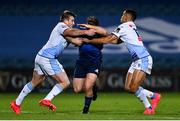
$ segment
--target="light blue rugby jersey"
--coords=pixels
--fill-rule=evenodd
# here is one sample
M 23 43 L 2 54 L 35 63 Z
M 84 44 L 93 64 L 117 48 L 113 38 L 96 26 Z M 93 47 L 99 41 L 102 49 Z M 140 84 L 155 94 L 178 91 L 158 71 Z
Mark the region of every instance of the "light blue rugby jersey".
M 63 32 L 67 29 L 69 28 L 65 23 L 61 22 L 59 22 L 52 31 L 48 41 L 47 42 L 43 47 L 38 53 L 38 55 L 48 58 L 56 58 L 61 55 L 61 54 L 63 51 L 65 47 L 67 47 L 68 44 L 66 40 L 63 36 Z
M 122 24 L 117 27 L 119 28 L 117 28 L 111 33 L 117 36 L 119 38 L 124 42 L 127 49 L 128 49 L 129 53 L 131 56 L 133 60 L 134 61 L 139 59 L 150 55 L 146 48 L 144 47 L 141 36 L 139 35 L 135 24 L 131 21 L 129 22 L 127 22 Z

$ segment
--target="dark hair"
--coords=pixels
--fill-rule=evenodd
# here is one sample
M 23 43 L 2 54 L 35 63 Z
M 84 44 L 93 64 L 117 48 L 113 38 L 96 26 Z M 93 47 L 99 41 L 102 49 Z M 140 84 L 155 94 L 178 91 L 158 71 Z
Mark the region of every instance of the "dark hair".
M 66 10 L 65 10 L 62 15 L 61 14 L 60 20 L 62 23 L 65 19 L 69 19 L 70 16 L 76 17 L 76 16 L 72 11 Z
M 137 12 L 135 10 L 129 9 L 127 9 L 124 11 L 132 16 L 132 19 L 134 22 L 137 17 Z
M 99 26 L 99 20 L 94 16 L 89 16 L 87 19 L 87 23 L 91 25 Z

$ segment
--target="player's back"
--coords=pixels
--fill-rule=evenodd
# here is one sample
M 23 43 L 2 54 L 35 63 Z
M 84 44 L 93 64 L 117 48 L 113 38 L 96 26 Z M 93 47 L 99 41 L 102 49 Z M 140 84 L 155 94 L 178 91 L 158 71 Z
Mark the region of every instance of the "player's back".
M 56 58 L 62 53 L 64 49 L 67 45 L 67 42 L 63 36 L 63 32 L 67 29 L 69 28 L 65 23 L 61 22 L 59 22 L 54 28 L 52 31 L 48 41 L 38 53 L 40 55 L 44 57 L 51 58 Z

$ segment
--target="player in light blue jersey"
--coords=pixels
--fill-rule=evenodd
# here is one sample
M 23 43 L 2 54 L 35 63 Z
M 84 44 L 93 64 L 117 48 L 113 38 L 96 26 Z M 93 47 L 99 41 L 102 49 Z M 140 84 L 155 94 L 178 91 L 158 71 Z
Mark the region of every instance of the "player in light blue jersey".
M 69 86 L 70 83 L 66 73 L 62 65 L 58 62 L 57 58 L 61 55 L 63 51 L 69 43 L 72 43 L 78 46 L 82 44 L 82 42 L 80 38 L 71 38 L 73 37 L 77 37 L 83 35 L 93 36 L 95 34 L 94 30 L 85 30 L 73 29 L 74 24 L 75 14 L 72 12 L 67 10 L 65 11 L 64 11 L 60 19 L 60 21 L 55 27 L 52 31 L 48 41 L 41 50 L 40 50 L 36 56 L 35 61 L 35 66 L 34 68 L 32 80 L 24 86 L 24 87 L 20 93 L 16 100 L 11 102 L 11 107 L 16 114 L 20 114 L 21 112 L 21 104 L 25 97 L 39 84 L 45 79 L 45 76 L 49 76 L 56 80 L 58 82 L 44 99 L 39 102 L 40 105 L 48 107 L 50 110 L 54 111 L 56 110 L 56 106 L 51 103 L 51 100 Z
M 130 54 L 132 58 L 132 63 L 128 71 L 126 76 L 125 87 L 126 90 L 135 94 L 141 101 L 144 104 L 145 108 L 144 114 L 154 114 L 158 103 L 160 100 L 161 96 L 159 93 L 155 93 L 145 89 L 140 86 L 143 81 L 145 80 L 146 76 L 146 74 L 151 74 L 152 64 L 153 64 L 151 55 L 149 53 L 145 47 L 144 47 L 141 36 L 139 35 L 135 24 L 134 25 L 134 21 L 136 18 L 136 13 L 134 10 L 128 9 L 123 12 L 123 14 L 121 18 L 121 24 L 109 35 L 105 37 L 94 39 L 92 40 L 84 39 L 84 42 L 94 43 L 98 44 L 103 43 L 114 43 L 112 44 L 124 43 Z M 151 105 L 149 102 L 147 98 L 151 98 Z

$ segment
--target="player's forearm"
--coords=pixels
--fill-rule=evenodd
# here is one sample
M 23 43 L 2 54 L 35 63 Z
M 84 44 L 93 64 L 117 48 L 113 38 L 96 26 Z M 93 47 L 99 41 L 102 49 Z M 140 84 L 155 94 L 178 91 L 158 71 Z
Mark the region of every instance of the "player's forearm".
M 83 43 L 82 42 L 81 38 L 77 38 L 69 37 L 65 37 L 67 41 L 75 45 L 79 46 Z
M 78 45 L 76 38 L 70 37 L 65 37 L 67 41 L 71 43 L 76 45 L 77 43 Z
M 67 37 L 79 37 L 77 36 L 85 35 L 86 34 L 86 30 L 72 29 L 68 29 L 70 30 L 66 30 L 64 33 L 64 36 Z
M 98 44 L 107 44 L 108 43 L 103 37 L 101 38 L 100 38 L 89 40 L 89 43 Z
M 100 43 L 105 44 L 109 43 L 113 44 L 117 44 L 118 42 L 118 38 L 114 35 L 111 34 L 105 37 L 98 38 L 90 40 L 88 41 L 91 43 L 98 44 L 102 44 Z
M 97 33 L 105 36 L 108 35 L 108 31 L 104 28 L 99 26 L 89 25 L 85 25 L 90 29 L 94 29 L 96 32 Z
M 65 38 L 68 42 L 72 43 L 74 38 L 72 37 L 65 37 Z
M 109 38 L 105 37 L 100 37 L 102 38 L 97 38 L 89 40 L 89 43 L 98 44 L 105 44 L 109 43 Z

